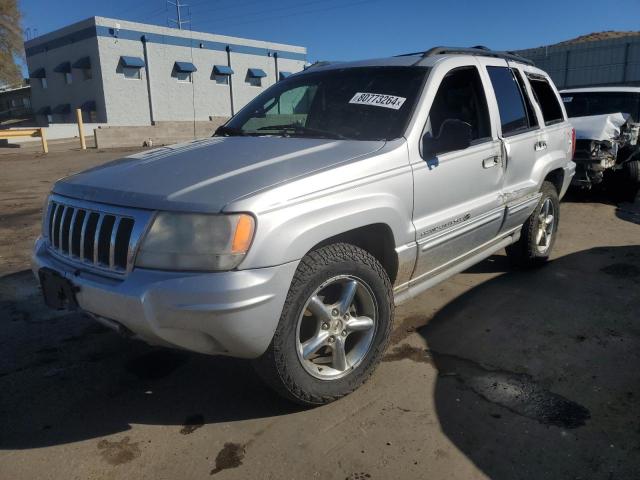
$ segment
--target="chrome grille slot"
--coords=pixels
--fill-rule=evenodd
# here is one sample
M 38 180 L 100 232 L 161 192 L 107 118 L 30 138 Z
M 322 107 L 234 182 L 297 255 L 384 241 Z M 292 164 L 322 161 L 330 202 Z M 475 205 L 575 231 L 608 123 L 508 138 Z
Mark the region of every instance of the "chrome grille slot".
M 58 195 L 51 195 L 47 210 L 44 231 L 48 241 L 49 250 L 58 256 L 87 268 L 120 275 L 129 272 L 133 265 L 133 255 L 153 213 L 145 210 L 135 210 L 65 198 Z

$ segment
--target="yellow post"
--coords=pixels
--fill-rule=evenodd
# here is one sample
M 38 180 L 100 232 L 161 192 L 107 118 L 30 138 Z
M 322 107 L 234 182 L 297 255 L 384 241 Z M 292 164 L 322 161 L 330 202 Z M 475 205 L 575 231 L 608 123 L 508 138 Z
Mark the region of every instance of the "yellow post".
M 86 145 L 83 126 L 82 113 L 81 109 L 76 109 L 76 113 L 78 128 L 80 140 L 81 148 L 86 151 Z
M 48 146 L 46 136 L 46 131 L 44 128 L 40 128 L 39 131 L 39 135 L 41 138 L 41 140 L 43 151 L 46 155 L 48 152 Z

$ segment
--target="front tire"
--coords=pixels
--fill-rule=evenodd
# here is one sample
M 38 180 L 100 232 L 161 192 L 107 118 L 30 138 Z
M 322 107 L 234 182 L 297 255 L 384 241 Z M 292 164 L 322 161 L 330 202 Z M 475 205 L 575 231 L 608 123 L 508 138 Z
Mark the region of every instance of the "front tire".
M 387 273 L 377 260 L 365 250 L 349 244 L 339 243 L 320 248 L 307 254 L 301 261 L 294 276 L 274 337 L 266 352 L 254 362 L 255 369 L 265 382 L 284 397 L 304 405 L 319 405 L 331 402 L 354 391 L 367 380 L 374 370 L 387 344 L 394 314 L 392 288 Z
M 540 191 L 542 195 L 534 211 L 523 225 L 520 240 L 506 248 L 507 256 L 517 267 L 526 268 L 541 265 L 548 260 L 555 242 L 559 222 L 560 204 L 557 190 L 551 182 L 544 181 Z

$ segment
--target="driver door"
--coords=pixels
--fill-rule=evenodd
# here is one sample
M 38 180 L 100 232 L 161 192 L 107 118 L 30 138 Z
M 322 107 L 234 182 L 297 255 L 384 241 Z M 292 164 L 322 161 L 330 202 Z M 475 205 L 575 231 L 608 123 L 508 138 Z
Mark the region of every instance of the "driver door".
M 448 119 L 461 120 L 471 125 L 472 135 L 471 145 L 466 149 L 446 152 L 430 157 L 420 150 L 420 156 L 414 154 L 411 159 L 414 179 L 414 221 L 418 246 L 418 257 L 411 283 L 427 278 L 458 262 L 468 253 L 485 245 L 497 236 L 504 217 L 504 205 L 500 194 L 503 180 L 501 143 L 497 136 L 496 128 L 491 122 L 484 83 L 476 65 L 468 65 L 450 69 L 442 78 L 430 108 L 423 135 L 438 136 L 442 124 Z

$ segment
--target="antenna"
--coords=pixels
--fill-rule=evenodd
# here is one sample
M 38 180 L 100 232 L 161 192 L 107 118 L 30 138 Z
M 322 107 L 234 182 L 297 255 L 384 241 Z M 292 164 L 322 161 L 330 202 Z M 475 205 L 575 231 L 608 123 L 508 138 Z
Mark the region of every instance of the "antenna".
M 183 24 L 189 24 L 192 20 L 182 20 L 182 12 L 180 8 L 189 7 L 189 5 L 181 3 L 180 0 L 176 0 L 175 3 L 167 0 L 167 4 L 176 7 L 177 19 L 168 19 L 169 22 L 175 23 L 178 29 L 182 30 Z M 189 8 L 189 17 L 191 16 Z

